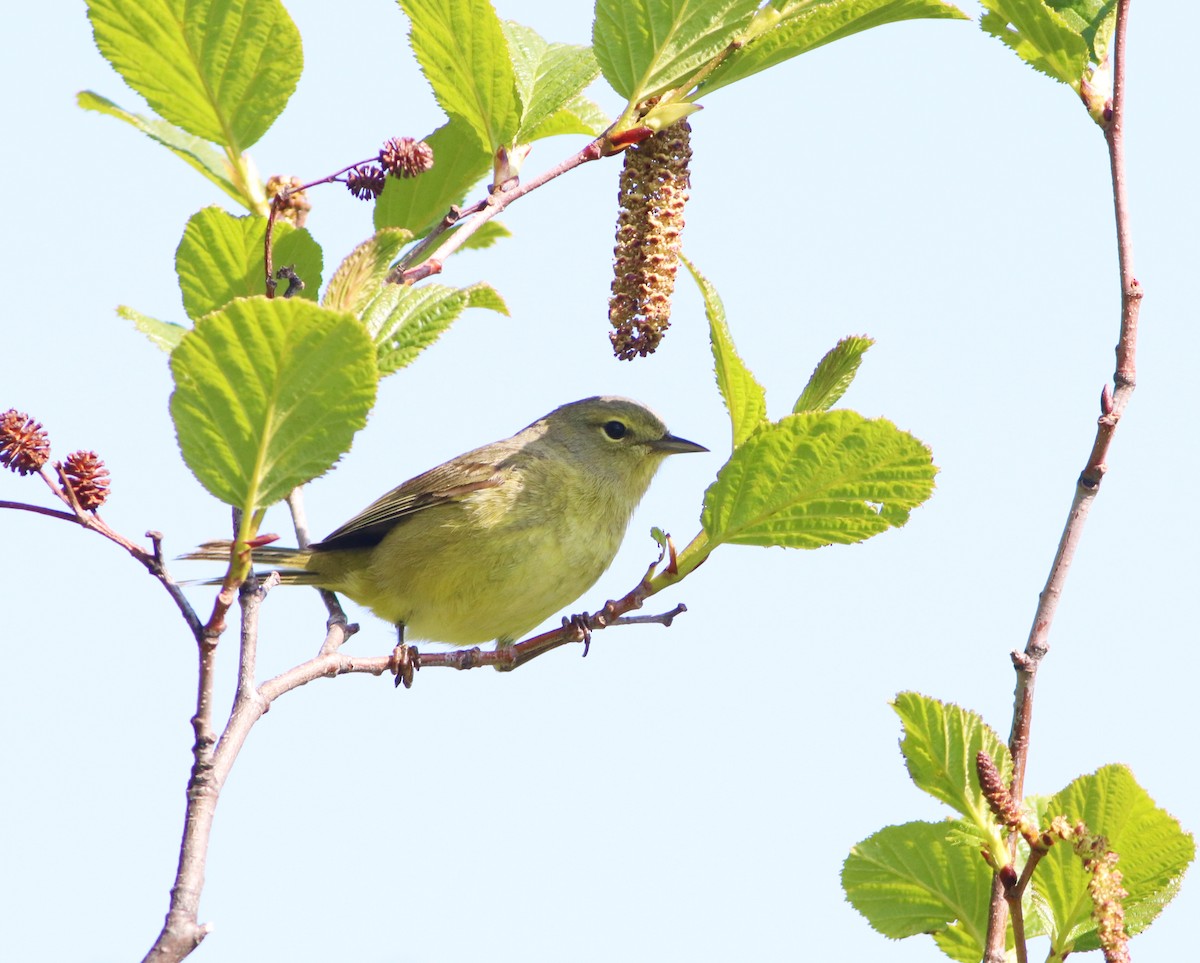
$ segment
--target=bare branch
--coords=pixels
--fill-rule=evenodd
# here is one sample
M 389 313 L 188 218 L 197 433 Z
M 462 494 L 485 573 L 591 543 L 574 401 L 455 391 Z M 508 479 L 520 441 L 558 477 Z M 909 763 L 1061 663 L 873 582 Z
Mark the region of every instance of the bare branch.
M 388 276 L 388 282 L 410 284 L 440 272 L 445 259 L 457 250 L 485 223 L 505 209 L 508 205 L 553 179 L 585 163 L 605 156 L 607 141 L 602 134 L 579 151 L 525 183 L 501 186 L 492 190 L 486 198 L 477 202 L 464 212 L 453 211 L 441 221 L 428 238 L 420 243 L 401 260 Z M 426 257 L 425 252 L 431 247 L 432 239 L 443 234 L 463 217 L 470 219 Z
M 147 551 L 109 527 L 97 513 L 83 510 L 68 488 L 61 488 L 44 469 L 38 472 L 54 495 L 72 510 L 70 512 L 21 502 L 0 501 L 0 509 L 22 510 L 74 523 L 88 530 L 93 531 L 118 545 L 145 567 L 150 574 L 156 578 L 176 603 L 194 638 L 200 639 L 202 624 L 179 586 L 168 573 L 162 551 L 162 534 L 155 531 L 148 531 L 145 536 L 151 540 L 151 549 Z
M 25 503 L 4 500 L 0 500 L 0 509 L 20 510 L 56 518 L 74 523 L 81 524 L 79 519 L 75 514 L 56 509 Z
M 1049 633 L 1085 523 L 1107 468 L 1106 458 L 1115 431 L 1136 385 L 1136 346 L 1138 319 L 1143 292 L 1134 274 L 1123 139 L 1127 31 L 1129 0 L 1118 0 L 1112 49 L 1113 93 L 1111 108 L 1105 112 L 1105 137 L 1109 152 L 1117 239 L 1121 301 L 1120 333 L 1116 349 L 1115 389 L 1102 391 L 1101 410 L 1094 442 L 1076 486 L 1066 523 L 1035 612 L 1024 651 L 1011 654 L 1017 675 L 1009 745 L 1013 759 L 1012 796 L 1022 799 L 1030 737 L 1037 669 L 1049 650 Z M 985 961 L 1004 960 L 1006 902 L 995 887 L 990 910 Z

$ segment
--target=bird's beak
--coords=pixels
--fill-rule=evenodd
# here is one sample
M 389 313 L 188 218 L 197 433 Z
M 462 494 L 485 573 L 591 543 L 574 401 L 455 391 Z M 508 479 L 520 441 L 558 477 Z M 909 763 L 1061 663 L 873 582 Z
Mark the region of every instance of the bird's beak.
M 668 433 L 658 440 L 648 443 L 651 450 L 664 454 L 669 454 L 695 452 L 709 452 L 706 447 Z

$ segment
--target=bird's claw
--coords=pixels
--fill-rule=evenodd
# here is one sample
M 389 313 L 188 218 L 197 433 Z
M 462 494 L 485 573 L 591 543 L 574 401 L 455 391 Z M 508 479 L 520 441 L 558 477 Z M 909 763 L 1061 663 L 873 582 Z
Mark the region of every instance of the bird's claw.
M 563 617 L 562 624 L 564 629 L 570 627 L 574 629 L 580 636 L 584 646 L 582 657 L 586 657 L 589 651 L 592 634 L 590 624 L 591 618 L 587 612 L 568 617 Z
M 419 650 L 414 646 L 401 642 L 394 648 L 391 658 L 389 667 L 395 675 L 395 686 L 399 687 L 402 683 L 405 688 L 411 688 L 415 672 L 420 668 Z

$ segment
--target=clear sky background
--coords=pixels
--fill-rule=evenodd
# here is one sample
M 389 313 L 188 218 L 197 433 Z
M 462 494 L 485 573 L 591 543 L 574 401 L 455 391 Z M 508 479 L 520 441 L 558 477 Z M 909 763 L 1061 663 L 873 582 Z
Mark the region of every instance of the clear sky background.
M 890 697 L 909 688 L 975 709 L 1006 736 L 1014 681 L 1008 652 L 1023 645 L 1112 369 L 1120 300 L 1103 138 L 1069 90 L 1035 73 L 969 22 L 892 24 L 820 49 L 707 98 L 695 127 L 686 250 L 720 290 L 741 352 L 784 414 L 821 354 L 847 333 L 877 338 L 844 405 L 893 420 L 931 445 L 941 470 L 934 498 L 906 526 L 861 545 L 808 552 L 727 547 L 653 607 L 689 606 L 672 628 L 632 627 L 599 633 L 585 662 L 566 648 L 513 673 L 425 671 L 410 692 L 370 676 L 318 681 L 281 699 L 253 732 L 220 799 L 200 915 L 217 927 L 195 959 L 455 963 L 460 961 L 919 960 L 941 958 L 925 936 L 891 946 L 844 902 L 837 875 L 849 847 L 887 824 L 948 814 L 906 779 Z M 0 594 L 7 622 L 0 690 L 0 959 L 85 962 L 138 960 L 159 931 L 175 869 L 192 738 L 196 649 L 169 599 L 131 560 L 100 539 L 34 514 L 0 512 Z M 1193 831 L 1200 829 L 1200 778 L 1196 773 L 1196 477 L 1196 141 L 1188 88 L 1200 9 L 1180 0 L 1132 5 L 1127 136 L 1137 275 L 1145 286 L 1137 391 L 1119 431 L 1039 677 L 1027 789 L 1047 794 L 1108 762 L 1126 762 L 1153 797 Z M 179 458 L 166 406 L 171 387 L 165 356 L 113 313 L 119 303 L 163 319 L 184 319 L 172 262 L 187 217 L 223 196 L 133 129 L 74 107 L 75 91 L 90 88 L 133 109 L 140 104 L 96 52 L 81 2 L 9 5 L 0 68 L 7 123 L 0 263 L 6 290 L 0 405 L 29 411 L 48 427 L 57 455 L 92 447 L 109 463 L 115 490 L 104 517 L 130 537 L 159 528 L 172 555 L 228 530 L 228 510 L 201 490 Z M 470 311 L 435 348 L 383 385 L 371 421 L 339 468 L 309 489 L 312 529 L 326 533 L 392 485 L 461 451 L 509 434 L 560 403 L 600 392 L 632 395 L 661 411 L 673 431 L 714 449 L 666 463 L 611 570 L 575 609 L 625 593 L 653 557 L 652 524 L 685 541 L 697 530 L 701 494 L 728 453 L 729 431 L 712 376 L 701 300 L 682 278 L 671 332 L 654 358 L 620 364 L 608 352 L 606 313 L 619 160 L 590 164 L 522 200 L 503 217 L 515 238 L 453 260 L 446 283 L 493 282 L 513 317 Z M 386 136 L 428 134 L 442 119 L 406 45 L 407 21 L 389 0 L 288 3 L 304 40 L 305 72 L 284 117 L 252 151 L 260 170 L 316 178 L 375 151 Z M 325 615 L 314 592 L 279 590 L 265 607 L 259 660 L 264 679 L 315 653 Z M 334 187 L 315 192 L 310 228 L 325 249 L 326 273 L 370 230 L 370 207 Z M 1131 949 L 1139 962 L 1193 955 L 1200 886 L 1194 869 L 1178 900 Z M 590 4 L 498 0 L 499 11 L 555 40 L 589 42 Z M 363 626 L 350 651 L 386 654 L 393 629 L 354 609 Z M 38 482 L 3 474 L 0 498 L 50 502 Z M 583 141 L 538 141 L 528 170 L 548 167 Z M 231 699 L 236 646 L 222 643 L 219 707 Z M 592 94 L 612 113 L 618 99 L 600 82 Z M 287 532 L 285 512 L 273 510 L 265 529 Z

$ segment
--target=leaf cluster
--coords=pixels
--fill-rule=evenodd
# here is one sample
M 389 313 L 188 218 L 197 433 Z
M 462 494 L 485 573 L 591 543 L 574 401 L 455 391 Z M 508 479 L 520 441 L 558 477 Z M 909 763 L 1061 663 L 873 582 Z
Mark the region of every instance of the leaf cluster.
M 841 880 L 848 899 L 876 930 L 894 939 L 928 933 L 947 956 L 962 963 L 974 963 L 983 957 L 994 869 L 1008 862 L 1008 850 L 1003 828 L 997 823 L 977 779 L 975 757 L 981 750 L 990 757 L 1006 784 L 1012 775 L 1012 760 L 1005 742 L 974 712 L 907 691 L 897 696 L 892 705 L 903 723 L 902 753 L 911 779 L 920 789 L 949 806 L 957 815 L 941 822 L 918 821 L 884 828 L 854 846 L 844 863 Z M 1146 928 L 1174 895 L 1195 853 L 1194 839 L 1166 812 L 1157 806 L 1124 765 L 1110 765 L 1076 779 L 1052 796 L 1026 798 L 1025 806 L 1037 825 L 1047 828 L 1055 817 L 1085 824 L 1091 832 L 1101 834 L 1119 858 L 1126 930 L 1131 936 Z M 1052 845 L 1036 865 L 1023 899 L 1027 937 L 1048 936 L 1053 960 L 1099 947 L 1097 922 L 1089 892 L 1090 873 L 1068 845 Z M 1020 860 L 1029 858 L 1028 846 L 1020 844 Z
M 814 548 L 835 544 L 853 544 L 906 523 L 912 510 L 931 497 L 936 471 L 929 448 L 885 419 L 868 419 L 851 410 L 830 410 L 848 388 L 871 341 L 863 337 L 844 338 L 820 360 L 789 414 L 774 422 L 768 417 L 765 391 L 736 351 L 721 299 L 710 281 L 684 259 L 705 300 L 717 385 L 730 416 L 733 451 L 704 496 L 701 533 L 678 555 L 674 573 L 659 573 L 651 582 L 657 589 L 687 575 L 720 544 Z

